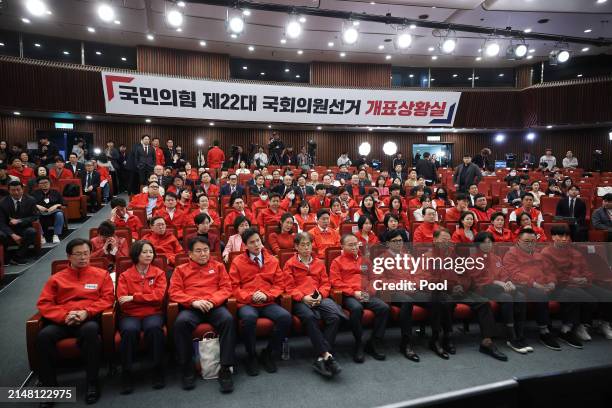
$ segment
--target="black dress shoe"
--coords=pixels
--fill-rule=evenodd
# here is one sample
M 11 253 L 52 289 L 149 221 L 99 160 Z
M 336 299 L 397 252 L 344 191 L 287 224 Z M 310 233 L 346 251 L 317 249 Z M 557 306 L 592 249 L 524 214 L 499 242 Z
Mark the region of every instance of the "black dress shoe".
M 444 349 L 441 344 L 439 340 L 431 340 L 429 344 L 430 349 L 437 355 L 441 358 L 447 360 L 449 359 L 449 355 Z
M 498 360 L 503 361 L 507 361 L 508 357 L 502 352 L 498 349 L 495 343 L 491 343 L 491 344 L 487 346 L 482 344 L 480 346 L 479 351 L 484 354 L 486 354 Z
M 120 394 L 123 395 L 127 395 L 132 393 L 133 391 L 133 385 L 132 376 L 131 372 L 123 370 L 121 374 L 121 383 Z
M 327 366 L 325 360 L 321 359 L 316 359 L 313 364 L 313 368 L 317 373 L 326 378 L 331 378 L 333 375 Z
M 370 339 L 372 340 L 368 341 L 365 347 L 365 352 L 372 356 L 375 359 L 381 361 L 386 359 L 386 356 L 382 349 L 382 343 L 380 340 L 376 339 Z
M 401 354 L 402 354 L 408 359 L 415 362 L 419 362 L 420 360 L 419 356 L 415 353 L 412 347 L 412 345 L 411 338 L 406 336 L 402 338 L 399 349 Z
M 245 370 L 249 376 L 255 376 L 259 375 L 259 365 L 256 356 L 249 356 L 246 361 L 245 364 Z
M 86 404 L 91 405 L 89 404 L 93 404 L 97 402 L 100 396 L 99 386 L 98 386 L 97 382 L 95 383 L 91 383 L 87 385 L 85 400 Z
M 265 348 L 261 353 L 259 358 L 260 362 L 263 366 L 265 371 L 269 373 L 276 373 L 277 371 L 277 367 L 273 357 L 272 353 L 269 349 Z
M 220 388 L 220 393 L 230 393 L 234 390 L 234 386 L 231 372 L 229 367 L 225 366 L 222 366 L 219 371 L 218 380 Z
M 442 341 L 442 346 L 444 350 L 448 353 L 452 355 L 456 354 L 456 347 L 454 343 L 450 337 L 445 336 Z
M 338 362 L 332 357 L 334 356 L 329 356 L 325 361 L 325 365 L 327 369 L 331 372 L 332 376 L 334 376 L 338 374 L 342 371 L 342 369 Z
M 189 363 L 183 368 L 181 383 L 182 381 L 182 388 L 185 390 L 191 390 L 195 388 L 195 381 L 196 377 L 195 374 L 195 368 L 194 370 L 193 364 Z
M 365 361 L 364 346 L 362 342 L 360 342 L 355 345 L 355 347 L 353 355 L 353 360 L 357 363 L 362 363 Z

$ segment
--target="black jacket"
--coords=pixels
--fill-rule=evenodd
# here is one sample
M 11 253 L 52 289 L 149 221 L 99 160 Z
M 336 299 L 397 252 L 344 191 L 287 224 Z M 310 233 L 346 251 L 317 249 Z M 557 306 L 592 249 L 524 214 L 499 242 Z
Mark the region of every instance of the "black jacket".
M 100 180 L 100 175 L 97 171 L 93 170 L 91 176 L 90 185 L 93 186 L 93 191 L 94 191 L 100 186 L 101 178 Z M 81 176 L 82 187 L 84 192 L 85 192 L 86 183 L 87 179 L 87 175 L 88 173 L 84 171 Z
M 134 155 L 134 161 L 136 169 L 141 170 L 152 170 L 156 164 L 156 156 L 153 147 L 149 145 L 148 148 L 147 154 L 145 154 L 145 150 L 142 144 L 138 143 L 133 147 Z
M 295 191 L 295 190 L 294 186 L 291 186 L 287 187 L 283 184 L 279 184 L 272 189 L 272 193 L 273 192 L 280 194 L 282 198 L 284 198 L 288 192 L 293 191 Z M 296 192 L 296 196 L 298 196 L 298 193 Z
M 576 218 L 578 223 L 584 223 L 586 218 L 586 206 L 584 202 L 580 198 L 576 198 L 574 205 L 574 213 L 573 217 Z M 564 197 L 557 203 L 555 215 L 563 217 L 572 217 L 570 210 L 570 200 L 568 197 Z
M 463 163 L 456 167 L 453 176 L 453 183 L 459 185 L 459 190 L 465 191 L 471 184 L 478 184 L 482 179 L 482 173 L 479 167 L 472 163 L 466 167 Z M 462 176 L 465 171 L 465 178 L 462 183 Z
M 307 196 L 311 196 L 315 194 L 315 189 L 311 186 L 304 186 L 305 191 L 305 195 L 303 194 L 302 187 L 298 186 L 295 187 L 296 195 L 296 196 L 300 197 L 303 200 Z
M 418 176 L 422 176 L 426 180 L 432 181 L 433 183 L 437 183 L 437 174 L 435 164 L 429 160 L 421 159 L 416 163 L 416 171 Z
M 73 167 L 73 166 L 70 162 L 66 162 L 65 167 L 66 168 L 70 170 L 73 174 L 75 178 L 81 178 L 81 175 L 85 172 L 84 165 L 83 163 L 77 161 L 77 165 Z
M 56 190 L 50 189 L 46 195 L 41 189 L 33 191 L 32 195 L 37 205 L 48 208 L 57 204 L 64 205 L 64 201 L 62 195 Z M 47 197 L 50 202 L 44 202 Z
M 0 232 L 4 233 L 7 236 L 9 236 L 17 231 L 30 227 L 34 221 L 37 221 L 39 217 L 39 213 L 37 209 L 35 200 L 30 196 L 24 194 L 21 199 L 19 212 L 16 212 L 13 200 L 9 195 L 0 201 Z M 10 220 L 12 218 L 21 220 L 21 222 L 14 226 L 10 226 Z

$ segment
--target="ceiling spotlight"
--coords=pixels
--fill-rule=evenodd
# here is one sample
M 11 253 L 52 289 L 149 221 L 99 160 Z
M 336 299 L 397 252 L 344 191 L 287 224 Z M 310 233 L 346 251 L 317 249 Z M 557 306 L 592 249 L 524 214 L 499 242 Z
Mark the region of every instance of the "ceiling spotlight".
M 334 47 L 334 42 L 328 42 L 327 46 L 328 44 L 328 47 L 332 48 L 330 47 Z
M 260 72 L 261 77 L 262 76 L 265 76 L 265 72 Z
M 146 119 L 145 120 L 146 123 L 151 123 L 151 119 L 148 118 Z
M 33 15 L 38 17 L 47 14 L 47 7 L 45 3 L 41 0 L 27 0 L 25 4 L 25 6 L 28 12 Z
M 526 28 L 525 30 L 524 28 L 524 33 L 531 33 L 532 31 L 532 29 L 530 28 Z
M 255 50 L 254 46 L 249 46 L 248 49 L 248 51 L 253 52 Z
M 98 55 L 102 55 L 102 52 L 98 51 L 96 51 L 95 54 Z
M 304 23 L 306 22 L 306 18 L 304 16 L 300 16 L 302 17 L 299 17 L 298 21 L 303 24 Z
M 125 57 L 121 57 L 122 62 L 123 61 L 127 61 L 127 58 Z
M 64 56 L 65 55 L 69 55 L 71 53 L 68 51 L 63 51 Z
M 87 27 L 87 31 L 91 33 L 95 33 L 96 32 L 95 28 L 91 27 Z
M 383 46 L 382 44 L 378 46 L 379 51 L 380 50 L 383 50 L 384 48 L 384 44 Z
M 351 45 L 355 44 L 357 42 L 359 35 L 358 29 L 354 25 L 347 23 L 346 24 L 344 28 L 343 26 L 342 35 L 342 40 L 344 44 Z
M 530 141 L 533 141 L 535 138 L 535 133 L 531 132 L 530 132 L 526 135 L 526 139 Z
M 243 15 L 245 16 L 249 16 L 251 15 L 251 11 L 247 9 L 244 9 L 242 12 Z
M 176 9 L 170 9 L 166 14 L 166 20 L 170 26 L 174 27 L 178 27 L 182 25 L 183 23 L 184 18 L 182 12 Z
M 296 39 L 297 38 L 301 35 L 302 31 L 302 26 L 300 22 L 295 18 L 292 18 L 287 24 L 285 28 L 285 32 L 286 36 L 292 39 Z
M 488 57 L 494 57 L 498 55 L 500 51 L 500 45 L 496 42 L 491 42 L 485 46 L 485 55 Z
M 114 20 L 114 22 L 113 20 L 114 24 L 119 25 L 121 24 L 120 20 Z
M 146 38 L 148 39 L 146 40 L 153 41 L 155 39 L 154 35 L 150 34 L 147 34 Z
M 103 21 L 108 22 L 114 20 L 115 16 L 115 12 L 113 8 L 108 4 L 102 4 L 98 7 L 97 11 L 98 15 Z
M 527 59 L 530 60 L 528 59 L 533 59 L 533 55 L 529 55 L 525 58 Z
M 550 52 L 549 57 L 549 63 L 552 67 L 553 66 L 567 62 L 570 58 L 570 54 L 569 50 L 565 49 L 558 48 Z
M 182 8 L 186 6 L 185 2 L 183 1 L 178 1 L 177 4 L 178 7 L 182 7 Z
M 431 52 L 432 52 L 436 49 L 433 47 L 428 47 L 428 51 Z
M 272 125 L 270 124 L 269 123 L 268 128 L 272 128 Z
M 588 52 L 590 48 L 589 47 L 585 47 L 581 49 L 581 52 Z
M 16 111 L 14 111 L 13 114 L 17 116 L 20 116 L 22 114 L 20 112 Z
M 316 130 L 317 129 L 318 130 L 322 130 L 322 127 L 321 126 L 317 126 Z
M 284 72 L 288 73 L 289 71 L 290 73 L 290 69 L 289 68 L 285 68 Z
M 446 38 L 442 43 L 440 46 L 440 49 L 443 53 L 448 54 L 452 53 L 455 49 L 457 44 L 456 39 L 452 38 Z
M 586 29 L 585 28 L 584 33 L 588 33 L 592 32 L 592 29 L 588 28 L 590 29 Z
M 434 55 L 430 58 L 433 60 L 437 60 L 439 58 L 435 55 Z
M 362 142 L 358 148 L 358 151 L 361 156 L 365 156 L 369 155 L 371 151 L 371 147 L 370 143 L 366 142 L 363 143 Z M 372 128 L 367 129 L 370 130 L 372 130 Z
M 241 34 L 243 32 L 245 24 L 243 19 L 240 14 L 235 14 L 231 16 L 228 11 L 226 22 L 226 26 L 230 33 L 237 35 Z
M 495 136 L 495 141 L 498 143 L 500 143 L 504 141 L 505 139 L 505 135 L 500 133 Z
M 37 47 L 41 47 L 41 44 L 37 43 L 35 43 L 34 46 Z
M 213 122 L 209 122 L 209 126 L 213 126 L 216 124 Z
M 244 70 L 248 70 L 248 66 L 243 66 L 242 69 Z
M 199 45 L 203 47 L 205 47 L 207 45 L 206 41 L 203 41 L 203 40 L 199 42 Z
M 518 43 L 520 44 L 512 44 L 507 48 L 506 53 L 506 58 L 510 60 L 518 60 L 524 58 L 527 54 L 528 50 L 528 46 L 527 45 L 523 43 Z
M 287 40 L 285 38 L 281 38 L 280 41 L 281 44 L 286 44 Z
M 297 54 L 300 55 L 304 54 L 303 53 L 303 50 L 297 50 Z
M 294 76 L 296 77 L 295 78 L 299 79 L 300 78 L 302 77 L 298 74 Z
M 237 37 L 237 35 L 233 33 L 229 36 L 233 39 L 236 39 Z
M 89 120 L 93 119 L 92 118 L 92 116 L 88 115 L 86 115 L 86 119 Z
M 553 128 L 553 125 L 547 125 L 546 128 L 549 129 Z
M 385 60 L 389 60 L 393 57 L 390 55 L 386 55 L 385 58 Z
M 598 4 L 602 4 L 608 1 L 606 0 L 597 0 L 596 3 Z
M 413 78 L 414 76 L 414 74 L 409 74 L 409 78 Z
M 417 25 L 416 27 L 416 24 L 412 24 L 408 27 L 411 29 L 416 29 Z
M 338 55 L 341 57 L 345 57 L 346 55 L 346 53 L 344 52 L 342 52 Z
M 396 39 L 395 44 L 397 48 L 401 50 L 406 49 L 411 45 L 413 38 L 411 34 L 405 31 L 404 32 L 400 32 L 396 35 Z
M 21 18 L 21 21 L 26 24 L 30 24 L 32 22 L 27 18 Z
M 394 142 L 390 141 L 383 144 L 383 151 L 386 155 L 391 156 L 395 155 L 398 149 L 397 144 Z

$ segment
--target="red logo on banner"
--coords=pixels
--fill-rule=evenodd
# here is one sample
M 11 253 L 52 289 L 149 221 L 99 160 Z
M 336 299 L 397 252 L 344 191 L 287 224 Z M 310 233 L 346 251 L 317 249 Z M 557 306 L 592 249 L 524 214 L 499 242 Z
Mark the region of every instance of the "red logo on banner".
M 108 101 L 110 101 L 114 98 L 114 94 L 113 83 L 117 82 L 124 83 L 129 83 L 133 81 L 134 77 L 121 76 L 113 75 L 106 75 L 105 77 L 105 81 L 107 92 Z

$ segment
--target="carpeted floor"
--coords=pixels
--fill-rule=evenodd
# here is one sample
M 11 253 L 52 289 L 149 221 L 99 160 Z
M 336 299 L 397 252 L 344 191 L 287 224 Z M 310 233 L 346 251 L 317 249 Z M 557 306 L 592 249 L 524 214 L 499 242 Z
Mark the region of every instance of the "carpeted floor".
M 279 372 L 275 374 L 262 373 L 257 377 L 249 377 L 240 369 L 235 378 L 235 393 L 228 395 L 219 394 L 216 381 L 199 381 L 194 391 L 188 392 L 181 391 L 179 377 L 170 364 L 167 375 L 167 387 L 160 391 L 151 390 L 147 369 L 139 371 L 135 392 L 129 396 L 119 396 L 119 375 L 107 379 L 104 369 L 102 397 L 97 406 L 150 407 L 172 405 L 176 408 L 200 406 L 221 407 L 268 407 L 272 406 L 313 407 L 370 407 L 492 382 L 519 376 L 573 369 L 612 363 L 612 342 L 596 335 L 583 351 L 565 347 L 559 352 L 548 350 L 536 343 L 534 330 L 530 331 L 530 341 L 537 351 L 523 357 L 503 347 L 511 359 L 505 364 L 478 353 L 478 328 L 474 325 L 469 333 L 456 333 L 458 353 L 448 361 L 441 360 L 426 349 L 425 339 L 421 339 L 416 349 L 422 358 L 420 363 L 410 362 L 398 354 L 399 332 L 397 328 L 388 329 L 386 342 L 388 359 L 382 362 L 368 358 L 363 365 L 354 364 L 350 357 L 352 338 L 348 332 L 340 333 L 338 340 L 338 358 L 344 370 L 339 377 L 330 381 L 321 378 L 312 371 L 309 342 L 305 337 L 291 339 L 291 361 L 279 362 Z M 65 259 L 65 240 L 28 267 L 22 275 L 0 290 L 0 310 L 4 310 L 0 322 L 0 386 L 20 386 L 29 374 L 25 343 L 25 320 L 35 312 L 35 302 L 49 273 L 51 262 L 56 259 Z M 110 209 L 104 208 L 80 226 L 70 237 L 87 237 L 89 228 L 95 227 L 107 216 Z M 65 373 L 59 378 L 62 385 L 74 384 L 79 385 L 77 406 L 83 405 L 83 371 Z M 238 346 L 239 357 L 243 352 L 242 346 Z M 35 384 L 33 378 L 28 385 Z

